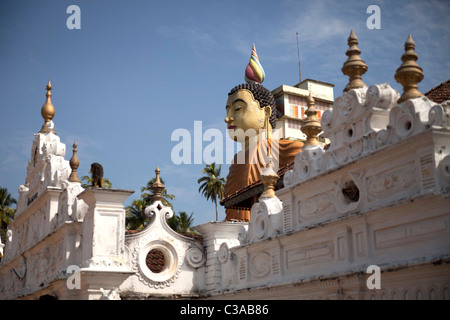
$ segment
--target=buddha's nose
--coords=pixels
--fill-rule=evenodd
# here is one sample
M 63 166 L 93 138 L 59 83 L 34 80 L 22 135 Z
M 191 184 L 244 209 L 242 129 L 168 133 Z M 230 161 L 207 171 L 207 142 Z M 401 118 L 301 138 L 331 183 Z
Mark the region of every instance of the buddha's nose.
M 227 117 L 229 116 L 225 117 L 225 122 L 228 123 L 232 122 L 234 119 L 233 117 Z

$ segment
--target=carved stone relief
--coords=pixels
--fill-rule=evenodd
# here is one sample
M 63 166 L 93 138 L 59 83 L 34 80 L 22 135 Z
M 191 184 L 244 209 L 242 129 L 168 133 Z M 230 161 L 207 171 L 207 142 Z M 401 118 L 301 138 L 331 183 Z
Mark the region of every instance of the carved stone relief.
M 325 262 L 334 260 L 334 245 L 332 241 L 327 241 L 329 242 L 324 242 L 296 248 L 286 250 L 286 269 L 295 269 L 301 266 L 311 265 Z
M 252 276 L 256 278 L 261 278 L 265 277 L 270 273 L 271 269 L 271 257 L 269 253 L 263 251 L 261 252 L 257 252 L 250 255 L 249 260 L 249 271 Z
M 141 282 L 150 287 L 156 289 L 160 289 L 171 286 L 178 279 L 184 263 L 190 268 L 197 269 L 203 266 L 206 261 L 206 256 L 202 247 L 195 240 L 184 238 L 171 229 L 165 220 L 173 216 L 172 208 L 163 206 L 160 201 L 156 201 L 150 206 L 145 209 L 145 213 L 150 219 L 149 225 L 142 231 L 135 235 L 132 235 L 126 238 L 127 247 L 130 247 L 132 253 L 130 262 L 133 270 Z M 158 264 L 157 268 L 151 268 L 151 263 Z M 147 259 L 155 259 L 151 262 Z
M 398 167 L 397 167 L 378 173 L 366 178 L 367 193 L 369 196 L 370 201 L 386 198 L 393 197 L 398 193 L 404 193 L 416 186 L 417 182 L 417 178 L 415 172 L 415 162 L 411 162 Z
M 316 221 L 325 217 L 331 217 L 334 212 L 335 214 L 335 201 L 334 196 L 331 192 L 329 193 L 321 193 L 303 200 L 298 201 L 299 215 L 299 222 L 301 223 L 307 221 L 314 220 Z

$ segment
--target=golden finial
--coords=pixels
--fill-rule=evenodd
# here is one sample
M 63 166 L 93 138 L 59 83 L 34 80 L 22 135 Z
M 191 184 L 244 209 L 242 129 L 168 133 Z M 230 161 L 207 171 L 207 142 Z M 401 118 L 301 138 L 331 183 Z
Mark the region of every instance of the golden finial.
M 72 182 L 76 182 L 81 183 L 77 173 L 77 168 L 78 168 L 80 163 L 78 158 L 77 155 L 77 147 L 76 140 L 74 140 L 73 149 L 73 154 L 69 162 L 72 170 L 70 175 L 68 181 Z
M 368 67 L 358 54 L 362 53 L 358 47 L 357 48 L 358 40 L 352 28 L 350 35 L 349 35 L 348 39 L 348 44 L 349 48 L 346 53 L 348 57 L 341 70 L 342 70 L 343 74 L 349 76 L 349 82 L 345 88 L 344 92 L 352 89 L 361 88 L 366 86 L 362 80 L 361 76 L 368 70 Z
M 270 164 L 265 167 L 267 168 L 262 169 L 261 180 L 264 186 L 264 191 L 261 195 L 260 198 L 269 198 L 276 197 L 274 187 L 279 178 L 277 174 L 273 169 L 271 162 L 268 163 Z
M 315 103 L 313 98 L 311 92 L 309 94 L 306 113 L 307 117 L 303 122 L 301 130 L 307 137 L 306 141 L 304 145 L 305 147 L 315 145 L 322 145 L 318 140 L 317 136 L 322 130 L 319 118 L 318 117 L 318 111 L 315 107 Z
M 47 127 L 48 123 L 52 120 L 55 114 L 55 109 L 51 101 L 51 93 L 52 87 L 49 79 L 48 83 L 46 87 L 47 92 L 46 95 L 46 101 L 42 107 L 41 110 L 41 114 L 45 122 L 41 129 L 39 133 L 43 133 L 47 132 L 48 128 Z M 54 133 L 55 134 L 56 134 L 53 128 L 49 130 Z
M 396 71 L 394 78 L 399 83 L 403 86 L 403 92 L 402 96 L 398 99 L 397 104 L 407 100 L 419 97 L 424 95 L 418 91 L 417 83 L 418 83 L 422 80 L 424 76 L 422 68 L 416 63 L 418 56 L 414 51 L 415 47 L 415 43 L 412 38 L 411 33 L 404 45 L 405 52 L 402 56 L 401 59 L 403 63 Z
M 163 201 L 162 192 L 165 188 L 164 184 L 160 181 L 160 170 L 158 166 L 155 171 L 156 175 L 156 181 L 152 184 L 151 189 L 154 193 L 153 198 L 152 196 L 153 201 Z
M 267 162 L 266 167 L 262 168 L 260 178 L 264 186 L 264 190 L 260 197 L 261 198 L 269 198 L 276 197 L 275 192 L 275 185 L 279 178 L 278 174 L 274 171 L 273 166 L 273 159 L 271 154 L 269 150 L 268 153 Z

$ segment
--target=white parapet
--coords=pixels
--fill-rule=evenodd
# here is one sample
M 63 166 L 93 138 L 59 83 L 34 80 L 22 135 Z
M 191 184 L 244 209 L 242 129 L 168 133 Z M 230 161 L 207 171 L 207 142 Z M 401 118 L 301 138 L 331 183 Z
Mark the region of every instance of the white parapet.
M 124 280 L 133 273 L 127 262 L 127 252 L 125 248 L 125 211 L 122 203 L 135 191 L 118 189 L 106 189 L 89 187 L 77 197 L 88 205 L 88 209 L 84 217 L 81 230 L 82 238 L 81 270 L 82 280 L 81 293 L 80 297 L 83 299 L 99 299 L 106 295 L 111 295 L 115 298 L 119 297 L 114 292 Z

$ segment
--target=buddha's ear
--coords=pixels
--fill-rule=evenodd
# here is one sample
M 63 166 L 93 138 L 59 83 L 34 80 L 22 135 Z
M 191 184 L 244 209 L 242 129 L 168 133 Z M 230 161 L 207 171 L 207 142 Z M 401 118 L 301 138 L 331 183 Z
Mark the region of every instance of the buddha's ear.
M 263 108 L 265 112 L 265 116 L 266 118 L 270 118 L 272 112 L 272 108 L 270 106 L 266 106 Z

